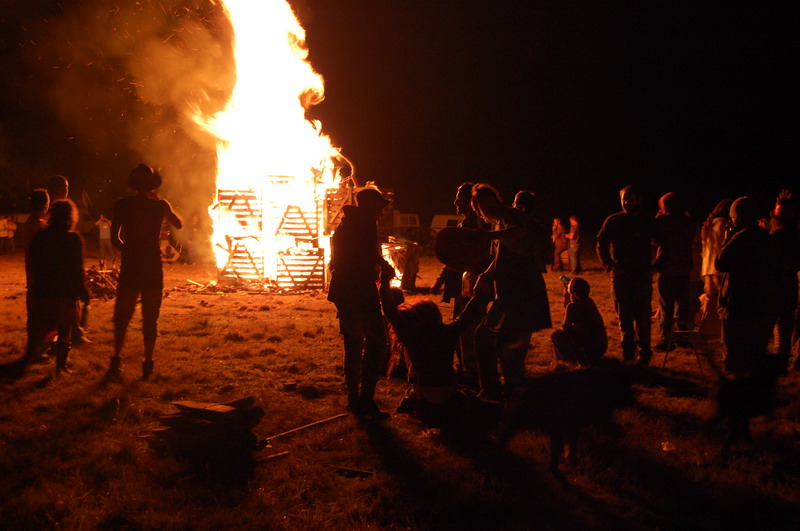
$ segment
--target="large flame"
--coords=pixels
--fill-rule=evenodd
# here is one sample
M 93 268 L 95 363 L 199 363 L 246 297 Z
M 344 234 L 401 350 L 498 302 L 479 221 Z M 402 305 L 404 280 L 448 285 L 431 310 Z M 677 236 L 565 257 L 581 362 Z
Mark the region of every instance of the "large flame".
M 321 124 L 305 119 L 306 108 L 323 100 L 323 79 L 307 61 L 305 34 L 291 8 L 284 0 L 224 0 L 222 3 L 234 31 L 234 57 L 236 63 L 236 82 L 231 97 L 224 110 L 211 117 L 197 117 L 195 121 L 217 138 L 217 190 L 251 191 L 250 195 L 238 195 L 211 206 L 211 219 L 216 223 L 212 239 L 219 269 L 230 261 L 232 241 L 244 242 L 252 247 L 248 254 L 261 254 L 264 263 L 263 278 L 274 279 L 276 274 L 277 253 L 294 253 L 296 246 L 321 245 L 322 232 L 308 235 L 303 244 L 298 239 L 280 235 L 287 211 L 319 213 L 326 189 L 336 187 L 338 178 L 334 162 L 340 155 L 327 136 L 321 133 Z M 259 241 L 258 253 L 252 253 L 253 242 Z

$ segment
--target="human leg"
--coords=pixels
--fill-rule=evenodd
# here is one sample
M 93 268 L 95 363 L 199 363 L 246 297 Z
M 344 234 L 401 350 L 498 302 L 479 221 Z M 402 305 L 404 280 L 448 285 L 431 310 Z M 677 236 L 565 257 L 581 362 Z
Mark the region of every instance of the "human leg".
M 614 277 L 612 280 L 612 295 L 619 323 L 620 340 L 622 351 L 622 356 L 625 361 L 632 361 L 635 356 L 635 351 L 636 345 L 633 321 L 634 317 L 630 293 L 630 282 L 621 277 Z
M 525 360 L 530 343 L 531 332 L 523 330 L 500 330 L 497 335 L 497 346 L 504 380 L 506 387 L 513 387 L 519 385 L 523 382 L 525 373 Z
M 659 323 L 660 335 L 659 347 L 666 350 L 672 347 L 672 335 L 674 324 L 675 303 L 676 302 L 673 278 L 660 273 L 657 280 L 657 289 L 660 319 Z
M 652 294 L 652 278 L 648 273 L 640 277 L 636 278 L 632 284 L 632 302 L 634 314 L 634 322 L 636 334 L 636 343 L 639 349 L 638 360 L 642 365 L 647 365 L 652 357 L 651 338 Z
M 153 357 L 155 345 L 157 337 L 157 325 L 162 299 L 162 295 L 161 288 L 146 288 L 141 290 L 142 310 L 142 325 L 144 345 L 144 358 L 142 366 L 143 370 L 143 379 L 147 379 L 153 371 Z
M 130 286 L 120 285 L 117 290 L 117 295 L 115 302 L 113 319 L 114 327 L 114 352 L 110 362 L 109 375 L 115 378 L 119 377 L 121 362 L 120 356 L 126 335 L 127 328 L 133 315 L 139 295 L 139 289 Z
M 495 399 L 500 399 L 500 379 L 498 369 L 498 361 L 495 336 L 496 334 L 483 324 L 480 324 L 476 330 L 475 335 L 475 344 L 480 390 L 481 396 L 486 398 Z
M 339 308 L 338 315 L 340 332 L 343 338 L 344 350 L 344 373 L 348 396 L 348 409 L 355 409 L 358 400 L 360 387 L 362 354 L 364 346 L 364 327 L 357 313 Z
M 359 395 L 363 404 L 374 403 L 374 395 L 375 387 L 380 376 L 380 369 L 383 364 L 387 351 L 387 339 L 384 321 L 379 310 L 365 314 L 363 318 L 364 328 L 364 352 L 361 367 L 361 386 Z

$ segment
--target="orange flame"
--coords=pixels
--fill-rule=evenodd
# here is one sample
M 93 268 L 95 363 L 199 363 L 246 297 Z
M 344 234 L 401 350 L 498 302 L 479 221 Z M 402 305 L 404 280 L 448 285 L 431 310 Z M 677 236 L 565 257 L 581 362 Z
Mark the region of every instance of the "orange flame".
M 222 192 L 218 192 L 218 202 L 209 210 L 215 223 L 212 240 L 218 267 L 222 269 L 229 263 L 233 245 L 247 246 L 250 262 L 263 262 L 263 269 L 257 276 L 274 280 L 278 273 L 279 256 L 302 252 L 310 247 L 325 248 L 325 235 L 320 213 L 326 190 L 338 186 L 338 175 L 335 161 L 341 157 L 340 152 L 322 132 L 320 122 L 305 119 L 306 108 L 323 100 L 323 78 L 308 64 L 305 32 L 285 0 L 223 0 L 223 6 L 233 28 L 236 83 L 225 109 L 211 117 L 196 116 L 194 121 L 217 138 L 217 190 L 252 192 L 246 196 L 222 201 Z M 292 213 L 308 226 L 300 237 L 284 234 L 287 217 Z M 312 224 L 307 218 L 311 215 L 318 217 Z

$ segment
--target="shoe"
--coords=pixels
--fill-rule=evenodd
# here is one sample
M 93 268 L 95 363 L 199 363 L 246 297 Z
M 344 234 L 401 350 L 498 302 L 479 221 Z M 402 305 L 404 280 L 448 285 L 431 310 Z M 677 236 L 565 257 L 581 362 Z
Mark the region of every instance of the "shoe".
M 84 334 L 82 334 L 71 341 L 73 347 L 74 346 L 81 346 L 79 345 L 90 344 L 94 342 L 90 339 Z
M 71 373 L 67 367 L 67 362 L 68 356 L 70 349 L 70 345 L 66 344 L 57 344 L 55 348 L 56 358 L 56 364 L 55 371 L 57 376 L 62 373 Z
M 154 368 L 154 364 L 153 359 L 149 361 L 142 361 L 142 380 L 147 381 L 153 373 Z
M 347 411 L 356 414 L 358 413 L 360 404 L 359 403 L 359 399 L 357 393 L 355 394 L 349 393 L 346 408 Z
M 361 398 L 357 413 L 360 416 L 376 420 L 380 420 L 389 418 L 389 414 L 380 410 L 376 402 L 371 398 Z
M 636 361 L 638 365 L 647 367 L 649 365 L 652 358 L 652 351 L 643 351 L 639 353 Z
M 477 396 L 478 400 L 484 403 L 494 405 L 498 405 L 502 404 L 502 395 L 499 393 L 492 393 L 485 390 L 481 390 Z
M 123 379 L 121 365 L 121 359 L 118 355 L 110 358 L 110 365 L 108 369 L 104 378 L 106 381 L 117 382 L 121 381 Z

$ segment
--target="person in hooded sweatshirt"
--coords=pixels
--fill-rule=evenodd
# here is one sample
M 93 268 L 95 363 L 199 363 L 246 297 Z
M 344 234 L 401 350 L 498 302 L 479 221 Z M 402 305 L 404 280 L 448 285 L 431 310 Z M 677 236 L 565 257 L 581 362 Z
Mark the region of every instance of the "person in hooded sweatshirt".
M 332 237 L 331 277 L 328 298 L 336 306 L 340 329 L 344 342 L 344 368 L 347 391 L 347 410 L 361 416 L 376 419 L 386 416 L 379 408 L 374 399 L 375 388 L 380 375 L 381 366 L 387 351 L 387 339 L 377 284 L 381 271 L 393 269 L 382 256 L 377 233 L 377 220 L 385 207 L 390 203 L 376 188 L 365 188 L 356 193 L 356 205 L 343 206 L 344 218 Z

